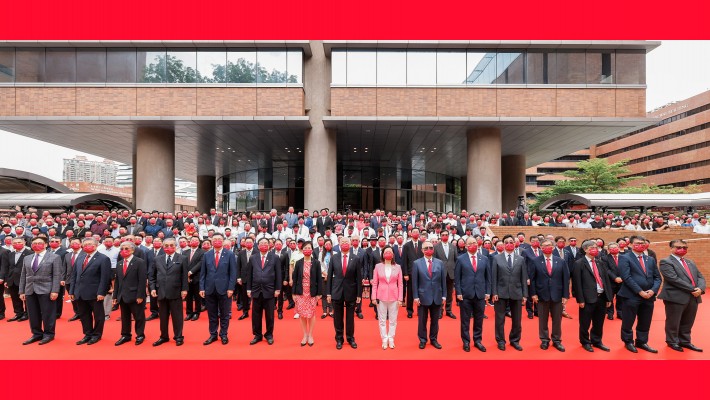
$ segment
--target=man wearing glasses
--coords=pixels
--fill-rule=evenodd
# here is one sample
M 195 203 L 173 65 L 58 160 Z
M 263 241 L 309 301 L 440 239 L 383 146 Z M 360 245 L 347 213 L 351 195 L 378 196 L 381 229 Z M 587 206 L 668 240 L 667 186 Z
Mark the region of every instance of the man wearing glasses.
M 434 247 L 431 241 L 427 240 L 422 243 L 422 249 L 424 256 L 414 261 L 411 272 L 412 286 L 412 294 L 414 302 L 418 307 L 418 326 L 419 348 L 424 349 L 427 342 L 427 320 L 429 316 L 431 320 L 429 331 L 429 341 L 437 350 L 442 348 L 437 339 L 439 327 L 439 315 L 442 305 L 446 300 L 446 272 L 442 261 L 438 259 L 433 258 L 434 252 Z
M 114 291 L 113 304 L 120 306 L 121 320 L 121 337 L 114 345 L 119 346 L 127 342 L 131 341 L 131 318 L 135 320 L 136 345 L 142 344 L 145 338 L 144 331 L 146 320 L 143 303 L 146 297 L 145 284 L 147 277 L 147 269 L 145 261 L 139 258 L 134 256 L 135 244 L 130 241 L 124 241 L 120 247 L 120 259 L 119 264 L 116 269 L 116 278 Z
M 174 338 L 178 347 L 184 344 L 182 302 L 186 298 L 188 290 L 188 264 L 182 255 L 176 253 L 176 239 L 168 238 L 163 241 L 163 249 L 164 253 L 159 255 L 154 259 L 152 267 L 149 273 L 149 284 L 152 296 L 158 299 L 161 336 L 152 346 L 159 346 L 169 341 L 169 334 L 168 330 L 169 320 L 172 319 Z

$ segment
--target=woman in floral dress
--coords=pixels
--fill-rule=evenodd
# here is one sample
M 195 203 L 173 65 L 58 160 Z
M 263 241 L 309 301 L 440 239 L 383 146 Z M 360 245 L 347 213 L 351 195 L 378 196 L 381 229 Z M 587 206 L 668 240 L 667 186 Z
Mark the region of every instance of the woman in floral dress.
M 305 242 L 302 248 L 303 258 L 297 261 L 294 267 L 292 278 L 293 284 L 293 295 L 296 306 L 296 311 L 300 316 L 300 321 L 304 336 L 301 342 L 301 346 L 309 345 L 313 347 L 313 331 L 315 323 L 315 311 L 318 300 L 320 299 L 324 290 L 323 278 L 321 272 L 320 262 L 316 259 L 312 258 L 313 250 L 313 246 L 311 242 Z

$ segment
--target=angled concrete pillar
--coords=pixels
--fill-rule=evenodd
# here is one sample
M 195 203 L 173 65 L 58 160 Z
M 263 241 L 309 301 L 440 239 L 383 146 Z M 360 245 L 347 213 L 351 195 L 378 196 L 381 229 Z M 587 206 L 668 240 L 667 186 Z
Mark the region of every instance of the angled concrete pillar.
M 173 212 L 175 207 L 175 191 L 174 187 L 175 173 L 175 136 L 174 129 L 151 127 L 139 127 L 137 131 L 134 154 L 134 201 L 136 207 L 147 211 L 157 210 L 168 212 Z
M 517 210 L 519 196 L 526 197 L 526 184 L 525 173 L 526 169 L 525 164 L 525 155 L 509 155 L 501 157 L 501 171 L 502 177 L 501 181 L 502 189 L 502 211 L 506 212 L 512 210 Z
M 213 175 L 197 175 L 197 209 L 201 212 L 209 212 L 210 208 L 215 208 L 216 190 L 216 177 Z
M 475 212 L 480 213 L 487 211 L 494 212 L 500 211 L 502 206 L 501 193 L 501 136 L 499 128 L 477 128 L 467 131 L 467 148 L 468 154 L 466 184 L 466 208 L 469 213 Z

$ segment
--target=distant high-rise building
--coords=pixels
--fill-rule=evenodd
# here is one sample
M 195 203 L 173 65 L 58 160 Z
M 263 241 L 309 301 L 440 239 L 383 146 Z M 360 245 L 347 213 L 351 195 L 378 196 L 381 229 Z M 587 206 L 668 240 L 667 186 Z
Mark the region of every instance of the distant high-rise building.
M 102 161 L 90 161 L 84 156 L 77 156 L 72 159 L 64 159 L 63 174 L 63 182 L 84 182 L 93 183 L 111 186 L 116 186 L 118 167 L 115 162 L 106 159 Z

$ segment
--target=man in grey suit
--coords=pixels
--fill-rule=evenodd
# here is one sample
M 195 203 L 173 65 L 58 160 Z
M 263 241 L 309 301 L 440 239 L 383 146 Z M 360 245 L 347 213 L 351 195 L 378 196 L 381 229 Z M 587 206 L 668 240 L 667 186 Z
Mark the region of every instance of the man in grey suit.
M 505 250 L 492 258 L 492 295 L 494 303 L 495 317 L 495 335 L 499 350 L 505 351 L 505 333 L 504 329 L 506 313 L 506 309 L 510 310 L 512 325 L 509 337 L 510 346 L 521 352 L 522 348 L 519 344 L 521 337 L 521 328 L 522 308 L 528 296 L 528 280 L 526 260 L 523 256 L 515 254 L 515 240 L 512 235 L 505 235 L 503 241 Z
M 148 278 L 152 296 L 158 299 L 159 305 L 160 328 L 161 334 L 159 339 L 153 343 L 154 347 L 170 341 L 168 329 L 169 320 L 172 319 L 174 338 L 178 347 L 184 344 L 183 329 L 182 301 L 186 298 L 188 290 L 188 262 L 182 255 L 176 253 L 176 239 L 167 237 L 163 242 L 164 253 L 157 256 L 153 261 L 152 266 L 148 272 Z
M 434 247 L 431 241 L 427 240 L 422 243 L 422 249 L 424 257 L 417 259 L 413 262 L 411 274 L 412 282 L 412 293 L 414 304 L 418 305 L 418 326 L 419 348 L 424 350 L 427 340 L 427 319 L 431 316 L 431 323 L 429 331 L 429 341 L 437 350 L 442 348 L 437 339 L 439 327 L 438 320 L 438 315 L 442 304 L 446 299 L 446 273 L 444 265 L 442 261 L 434 258 Z
M 126 226 L 128 236 L 129 235 L 135 235 L 133 236 L 140 234 L 144 229 L 143 225 L 139 224 L 134 216 L 129 219 L 129 225 Z
M 27 345 L 39 341 L 41 346 L 54 340 L 56 317 L 56 303 L 63 275 L 62 261 L 59 256 L 46 250 L 47 242 L 45 237 L 37 237 L 32 240 L 31 247 L 35 254 L 25 257 L 20 277 L 19 294 L 21 299 L 26 302 L 32 336 L 22 344 Z
M 706 281 L 694 262 L 685 257 L 688 246 L 685 240 L 672 240 L 670 244 L 672 255 L 660 261 L 659 269 L 664 281 L 662 290 L 658 297 L 664 302 L 666 317 L 665 325 L 666 343 L 671 349 L 682 352 L 684 348 L 698 352 L 704 351 L 691 343 L 691 332 L 697 312 L 698 304 L 702 302 L 701 295 L 705 293 Z
M 457 251 L 455 246 L 449 240 L 449 232 L 442 229 L 440 236 L 440 242 L 434 246 L 434 257 L 442 261 L 444 264 L 446 271 L 446 284 L 447 288 L 446 293 L 446 302 L 445 307 L 446 315 L 452 319 L 456 319 L 455 315 L 452 311 L 454 280 L 454 274 L 457 256 Z M 439 318 L 443 318 L 441 309 L 439 313 Z

